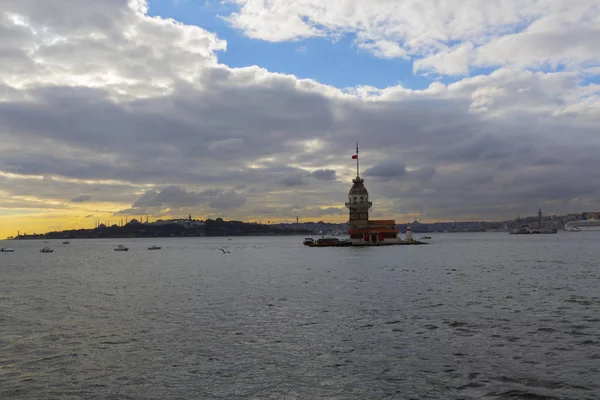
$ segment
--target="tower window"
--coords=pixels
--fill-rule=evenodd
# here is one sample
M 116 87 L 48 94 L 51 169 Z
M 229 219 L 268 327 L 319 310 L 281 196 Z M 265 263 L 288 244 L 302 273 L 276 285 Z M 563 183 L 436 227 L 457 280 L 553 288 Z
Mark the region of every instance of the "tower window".
M 354 197 L 353 200 L 353 204 L 357 204 L 357 197 Z
M 360 202 L 361 204 L 364 203 L 364 198 L 362 195 L 360 198 Z

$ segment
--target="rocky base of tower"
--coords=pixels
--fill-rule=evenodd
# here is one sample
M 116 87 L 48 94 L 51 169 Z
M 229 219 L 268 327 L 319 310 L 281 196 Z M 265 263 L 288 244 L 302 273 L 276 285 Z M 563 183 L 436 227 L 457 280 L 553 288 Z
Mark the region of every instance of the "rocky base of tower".
M 305 239 L 304 244 L 310 247 L 356 247 L 379 246 L 409 245 L 423 245 L 428 243 L 415 240 L 405 240 L 397 239 L 384 241 L 372 242 L 374 241 L 352 240 L 341 240 L 337 238 L 327 238 L 323 237 L 309 243 L 307 243 Z

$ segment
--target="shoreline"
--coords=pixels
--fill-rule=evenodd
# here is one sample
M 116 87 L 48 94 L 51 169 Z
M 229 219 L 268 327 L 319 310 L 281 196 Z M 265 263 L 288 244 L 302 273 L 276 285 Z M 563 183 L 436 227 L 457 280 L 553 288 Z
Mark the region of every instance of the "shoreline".
M 44 237 L 46 236 L 32 237 L 6 238 L 1 240 L 19 241 L 20 240 L 77 240 L 100 239 L 149 239 L 156 238 L 154 239 L 167 238 L 177 239 L 186 238 L 208 238 L 219 237 L 223 238 L 238 237 L 272 236 L 305 236 L 307 233 L 258 233 L 254 234 L 242 234 L 220 235 L 196 235 L 188 236 L 114 236 L 92 237 L 75 237 L 71 236 L 55 237 Z

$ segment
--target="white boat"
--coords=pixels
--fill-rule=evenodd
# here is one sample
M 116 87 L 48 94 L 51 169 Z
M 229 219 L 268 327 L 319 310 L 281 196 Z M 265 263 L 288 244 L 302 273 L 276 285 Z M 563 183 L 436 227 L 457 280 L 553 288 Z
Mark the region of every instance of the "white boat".
M 0 248 L 0 252 L 14 252 L 14 249 L 10 248 Z
M 118 245 L 117 248 L 114 249 L 114 251 L 128 251 L 128 247 L 126 247 L 122 245 Z
M 306 237 L 303 242 L 303 244 L 308 246 L 309 245 L 314 243 L 314 239 L 310 237 Z
M 40 252 L 45 253 L 51 253 L 55 250 L 48 247 L 45 247 L 41 249 Z
M 148 246 L 148 250 L 159 250 L 162 248 L 159 246 L 153 245 L 149 247 Z

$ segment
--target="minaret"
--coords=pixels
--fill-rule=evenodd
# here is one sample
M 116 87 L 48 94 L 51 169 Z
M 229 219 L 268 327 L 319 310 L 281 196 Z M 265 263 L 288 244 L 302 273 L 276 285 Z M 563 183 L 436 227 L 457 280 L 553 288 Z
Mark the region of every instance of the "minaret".
M 542 214 L 541 207 L 538 211 L 538 225 L 539 229 L 542 229 Z
M 360 178 L 359 169 L 359 161 L 358 157 L 359 151 L 357 142 L 356 149 L 356 154 L 351 157 L 357 161 L 357 175 L 355 179 L 353 179 L 353 185 L 349 192 L 349 201 L 344 205 L 349 209 L 350 229 L 357 228 L 364 228 L 368 227 L 368 210 L 371 208 L 372 204 L 369 200 L 368 196 L 368 192 L 364 185 L 364 180 Z

